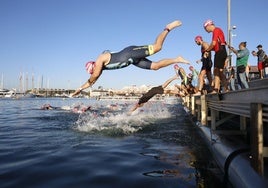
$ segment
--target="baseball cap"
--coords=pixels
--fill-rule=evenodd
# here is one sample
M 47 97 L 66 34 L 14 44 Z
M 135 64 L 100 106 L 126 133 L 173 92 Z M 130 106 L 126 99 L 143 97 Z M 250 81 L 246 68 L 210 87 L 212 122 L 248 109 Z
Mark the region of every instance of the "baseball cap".
M 255 48 L 262 48 L 262 45 L 260 44 Z
M 91 61 L 87 62 L 85 66 L 86 70 L 89 74 L 93 74 L 94 69 L 95 65 L 95 62 L 94 61 Z
M 205 21 L 203 25 L 204 28 L 210 25 L 214 25 L 214 22 L 211 20 L 209 19 Z

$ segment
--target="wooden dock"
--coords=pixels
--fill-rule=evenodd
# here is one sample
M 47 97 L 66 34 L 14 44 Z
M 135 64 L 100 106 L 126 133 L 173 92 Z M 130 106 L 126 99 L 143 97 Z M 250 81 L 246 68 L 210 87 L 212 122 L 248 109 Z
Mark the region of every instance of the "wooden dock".
M 264 159 L 268 157 L 268 78 L 260 80 L 257 80 L 250 82 L 250 88 L 219 94 L 210 94 L 198 96 L 189 96 L 183 97 L 184 106 L 186 106 L 191 114 L 201 126 L 207 127 L 215 133 L 226 136 L 230 138 L 239 135 L 245 138 L 244 143 L 248 146 L 250 155 L 250 159 L 249 159 L 251 167 L 262 177 L 267 178 L 264 171 L 268 172 L 268 167 L 265 167 L 265 161 Z M 237 122 L 237 129 L 229 129 L 229 127 L 223 126 L 233 121 Z

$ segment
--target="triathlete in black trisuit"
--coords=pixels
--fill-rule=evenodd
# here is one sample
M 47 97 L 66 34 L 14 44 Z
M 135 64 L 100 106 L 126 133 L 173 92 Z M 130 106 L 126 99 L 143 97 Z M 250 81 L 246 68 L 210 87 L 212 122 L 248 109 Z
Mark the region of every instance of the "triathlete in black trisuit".
M 117 69 L 125 67 L 131 64 L 144 69 L 157 70 L 159 69 L 175 63 L 184 63 L 189 64 L 189 62 L 180 56 L 175 58 L 167 59 L 163 59 L 157 62 L 153 62 L 145 57 L 158 53 L 162 48 L 162 46 L 166 37 L 170 31 L 179 26 L 183 23 L 177 20 L 166 25 L 165 29 L 158 36 L 154 44 L 150 45 L 138 46 L 130 46 L 126 48 L 119 52 L 115 53 L 107 52 L 100 54 L 96 61 L 91 61 L 86 64 L 86 68 L 87 72 L 91 74 L 91 76 L 85 84 L 84 84 L 71 95 L 73 96 L 79 94 L 83 90 L 87 88 L 92 86 L 97 80 L 102 73 L 103 70 Z
M 173 80 L 178 79 L 178 75 L 176 75 L 166 81 L 165 83 L 159 86 L 154 87 L 152 88 L 140 98 L 137 104 L 131 109 L 130 113 L 134 111 L 138 108 L 141 107 L 153 97 L 158 94 L 164 94 L 168 93 L 175 94 L 179 94 L 179 90 L 178 89 L 172 90 L 167 90 L 166 88 Z

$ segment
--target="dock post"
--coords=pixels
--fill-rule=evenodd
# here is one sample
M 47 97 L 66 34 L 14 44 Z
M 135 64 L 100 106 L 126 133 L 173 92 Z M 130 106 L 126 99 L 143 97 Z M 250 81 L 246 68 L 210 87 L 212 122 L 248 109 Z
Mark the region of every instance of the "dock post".
M 250 144 L 252 157 L 251 164 L 252 166 L 256 171 L 258 173 L 262 176 L 263 176 L 264 172 L 263 149 L 263 130 L 262 111 L 262 104 L 258 103 L 251 103 L 250 106 L 250 132 Z
M 217 111 L 213 109 L 211 109 L 211 128 L 212 130 L 216 130 L 216 117 Z
M 200 99 L 201 101 L 201 125 L 207 125 L 207 114 L 208 116 L 207 111 L 208 113 L 207 108 L 207 104 L 205 98 L 206 100 L 205 95 L 201 95 Z
M 246 131 L 246 126 L 247 128 L 246 121 L 246 117 L 240 116 L 240 130 L 242 131 Z
M 195 101 L 196 103 L 195 98 L 194 96 L 191 96 L 191 111 L 192 115 L 196 116 L 195 115 L 195 109 L 196 111 L 195 106 Z
M 190 99 L 189 98 L 191 97 L 187 96 L 186 97 L 186 105 L 189 110 L 190 108 Z

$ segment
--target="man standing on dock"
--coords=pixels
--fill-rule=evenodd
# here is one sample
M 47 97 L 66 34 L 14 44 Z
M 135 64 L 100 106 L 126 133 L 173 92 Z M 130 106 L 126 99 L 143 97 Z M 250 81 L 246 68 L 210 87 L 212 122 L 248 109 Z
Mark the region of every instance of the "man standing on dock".
M 256 48 L 258 49 L 257 53 L 256 51 L 252 51 L 252 55 L 255 56 L 257 56 L 258 59 L 257 60 L 258 69 L 260 78 L 261 80 L 264 76 L 264 68 L 263 64 L 265 63 L 263 63 L 265 59 L 265 52 L 262 48 L 262 46 L 260 43 Z
M 201 95 L 202 91 L 204 87 L 204 83 L 205 77 L 206 75 L 209 83 L 209 87 L 213 86 L 212 85 L 212 76 L 211 71 L 212 63 L 211 56 L 211 52 L 206 52 L 206 50 L 209 46 L 209 44 L 203 40 L 202 36 L 196 36 L 195 38 L 195 42 L 196 44 L 201 46 L 201 59 L 198 61 L 197 62 L 198 64 L 201 60 L 202 64 L 201 70 L 199 76 L 198 93 L 197 91 L 196 95 Z
M 208 20 L 204 22 L 203 26 L 205 30 L 209 33 L 212 32 L 212 41 L 208 48 L 204 50 L 207 52 L 215 51 L 214 60 L 214 89 L 213 93 L 219 93 L 221 84 L 224 86 L 225 91 L 228 91 L 227 83 L 225 74 L 224 73 L 225 64 L 227 57 L 227 53 L 225 45 L 226 45 L 225 37 L 223 32 L 221 28 L 215 26 L 214 22 L 212 20 Z
M 246 68 L 248 65 L 248 60 L 250 52 L 249 51 L 246 47 L 246 42 L 241 42 L 239 45 L 239 50 L 237 50 L 234 48 L 228 45 L 228 48 L 237 56 L 236 61 L 236 65 L 237 77 L 239 81 L 238 83 L 240 84 L 240 85 L 242 89 L 242 85 L 245 88 L 249 88 L 246 76 Z

